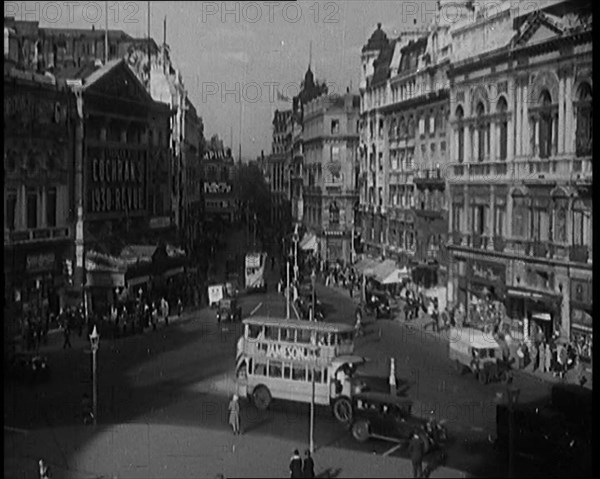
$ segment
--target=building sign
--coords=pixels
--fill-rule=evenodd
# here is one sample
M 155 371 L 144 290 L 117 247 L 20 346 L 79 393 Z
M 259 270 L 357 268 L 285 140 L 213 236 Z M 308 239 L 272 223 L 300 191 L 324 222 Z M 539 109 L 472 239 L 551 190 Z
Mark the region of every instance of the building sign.
M 478 280 L 482 280 L 486 282 L 495 283 L 505 283 L 505 271 L 504 266 L 496 265 L 496 264 L 478 261 L 471 262 L 472 272 L 473 279 Z
M 289 345 L 274 343 L 270 343 L 268 344 L 261 344 L 260 348 L 264 350 L 266 349 L 266 353 L 267 357 L 288 360 L 301 360 L 314 359 L 318 357 L 318 350 L 314 350 L 306 346 L 298 345 Z
M 88 148 L 87 203 L 87 211 L 92 214 L 99 213 L 112 213 L 129 214 L 144 213 L 146 206 L 146 172 L 147 152 L 143 150 L 120 147 L 118 148 Z
M 55 259 L 54 253 L 50 253 L 46 254 L 32 255 L 27 255 L 26 260 L 26 265 L 27 271 L 33 272 L 34 271 L 46 271 L 54 269 Z
M 154 217 L 149 220 L 149 225 L 151 229 L 164 228 L 169 227 L 171 223 L 171 218 L 168 216 L 165 216 L 161 217 Z
M 231 192 L 232 187 L 228 183 L 222 182 L 204 182 L 204 193 L 213 194 L 227 194 Z

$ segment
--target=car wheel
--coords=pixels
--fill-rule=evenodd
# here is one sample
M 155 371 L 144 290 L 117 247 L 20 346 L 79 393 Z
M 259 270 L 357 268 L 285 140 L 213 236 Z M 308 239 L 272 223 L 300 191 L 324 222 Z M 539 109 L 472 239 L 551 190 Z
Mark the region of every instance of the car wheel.
M 342 397 L 336 399 L 333 405 L 333 410 L 334 416 L 339 422 L 344 423 L 350 423 L 353 417 L 352 406 L 348 398 Z
M 355 439 L 359 442 L 364 442 L 368 440 L 370 436 L 370 427 L 369 423 L 365 420 L 359 420 L 353 424 L 352 429 L 352 434 Z
M 270 404 L 272 398 L 270 392 L 266 386 L 260 385 L 254 389 L 252 396 L 254 404 L 258 409 L 262 410 L 266 410 Z

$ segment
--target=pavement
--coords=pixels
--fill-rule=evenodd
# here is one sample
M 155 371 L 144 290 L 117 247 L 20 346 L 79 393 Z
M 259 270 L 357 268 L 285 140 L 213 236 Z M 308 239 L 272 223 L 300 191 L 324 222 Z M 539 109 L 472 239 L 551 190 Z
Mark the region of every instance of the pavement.
M 422 311 L 419 311 L 418 317 L 408 322 L 404 320 L 404 315 L 403 311 L 404 303 L 402 300 L 398 300 L 398 304 L 396 308 L 396 313 L 395 320 L 402 324 L 406 328 L 425 333 L 440 341 L 449 342 L 450 340 L 448 330 L 440 330 L 436 331 L 431 327 L 432 321 L 430 316 Z M 559 383 L 578 384 L 579 379 L 575 369 L 568 370 L 563 379 L 559 378 L 550 372 L 543 372 L 539 370 L 533 371 L 530 366 L 520 369 L 513 369 L 514 374 L 528 375 L 537 379 L 541 382 L 554 383 Z M 589 389 L 593 389 L 593 376 L 591 367 L 584 367 L 584 374 L 587 380 L 584 387 Z M 338 293 L 342 296 L 348 297 L 349 293 L 347 289 L 339 286 L 327 286 L 327 288 Z M 360 295 L 355 292 L 352 299 L 357 306 L 360 301 Z M 322 284 L 322 288 L 326 287 Z

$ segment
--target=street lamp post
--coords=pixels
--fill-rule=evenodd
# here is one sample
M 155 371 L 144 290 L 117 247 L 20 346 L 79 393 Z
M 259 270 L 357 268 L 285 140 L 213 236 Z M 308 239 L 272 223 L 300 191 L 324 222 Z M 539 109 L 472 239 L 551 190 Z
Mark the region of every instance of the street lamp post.
M 290 320 L 290 265 L 289 258 L 286 264 L 286 315 L 286 319 Z
M 312 386 L 311 402 L 310 411 L 310 430 L 309 447 L 311 455 L 314 453 L 314 416 L 315 394 L 315 382 L 316 360 L 316 354 L 313 359 L 314 361 L 312 371 L 312 382 L 311 380 Z
M 95 324 L 92 333 L 89 337 L 90 339 L 92 355 L 92 367 L 93 407 L 93 419 L 94 425 L 96 425 L 97 417 L 97 362 L 96 355 L 99 345 L 100 336 L 97 331 Z
M 315 271 L 313 268 L 311 275 L 312 293 L 312 297 L 311 320 L 315 320 L 316 316 L 315 315 L 315 295 L 316 275 Z M 314 388 L 314 382 L 313 384 L 313 390 Z
M 514 477 L 514 431 L 515 427 L 514 422 L 514 405 L 517 403 L 520 391 L 520 389 L 512 387 L 513 386 L 509 383 L 507 387 L 507 396 L 509 412 L 509 475 L 510 479 Z

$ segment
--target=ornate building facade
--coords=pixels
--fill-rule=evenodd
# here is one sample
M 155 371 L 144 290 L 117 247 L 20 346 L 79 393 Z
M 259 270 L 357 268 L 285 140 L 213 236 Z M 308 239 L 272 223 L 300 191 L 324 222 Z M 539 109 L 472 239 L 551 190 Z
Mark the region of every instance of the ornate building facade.
M 303 134 L 302 140 L 304 152 L 304 184 L 303 188 L 304 208 L 303 218 L 306 229 L 317 236 L 321 258 L 326 261 L 333 262 L 340 260 L 349 263 L 352 259 L 352 233 L 354 229 L 354 214 L 357 197 L 356 184 L 358 173 L 357 162 L 359 106 L 361 101 L 358 95 L 348 93 L 340 96 L 336 95 L 320 96 L 307 104 L 304 109 Z
M 541 332 L 548 337 L 556 333 L 562 337 L 592 342 L 592 221 L 591 192 L 592 168 L 592 35 L 590 2 L 552 1 L 540 3 L 534 12 L 506 2 L 491 15 L 481 10 L 472 20 L 457 23 L 451 27 L 452 42 L 465 46 L 454 53 L 449 75 L 451 83 L 451 166 L 448 170 L 448 185 L 451 198 L 449 251 L 451 265 L 448 286 L 450 300 L 467 306 L 473 297 L 490 296 L 505 303 L 515 331 L 526 336 Z

